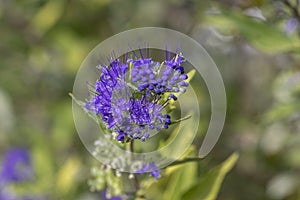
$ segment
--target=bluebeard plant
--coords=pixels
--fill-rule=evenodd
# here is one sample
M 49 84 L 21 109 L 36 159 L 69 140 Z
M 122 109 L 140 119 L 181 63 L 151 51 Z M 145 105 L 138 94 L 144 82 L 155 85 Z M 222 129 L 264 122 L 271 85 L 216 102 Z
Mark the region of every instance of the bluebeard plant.
M 122 62 L 119 59 L 111 60 L 110 65 L 103 65 L 97 66 L 101 73 L 99 79 L 95 82 L 90 99 L 86 102 L 84 107 L 87 111 L 92 112 L 101 118 L 106 127 L 114 136 L 117 141 L 124 142 L 137 139 L 144 141 L 151 136 L 151 132 L 169 128 L 169 126 L 172 122 L 171 116 L 163 110 L 170 100 L 177 100 L 177 93 L 181 92 L 185 92 L 188 85 L 187 79 L 188 77 L 181 64 L 185 61 L 181 54 L 176 54 L 173 58 L 169 59 L 169 52 L 165 61 L 161 62 L 156 62 L 149 57 L 145 58 L 141 52 L 141 57 L 135 57 Z
M 26 149 L 20 148 L 13 148 L 6 153 L 2 161 L 2 167 L 0 173 L 0 200 L 41 200 L 44 198 L 30 195 L 24 196 L 20 196 L 13 191 L 8 187 L 11 184 L 23 183 L 23 182 L 32 180 L 34 175 L 34 171 L 32 165 L 31 158 L 29 153 Z
M 156 179 L 158 179 L 160 176 L 160 170 L 157 165 L 153 162 L 152 162 L 148 164 L 143 164 L 142 168 L 136 171 L 136 173 L 141 174 L 145 173 L 150 172 L 150 175 Z
M 32 178 L 33 178 L 33 170 L 31 164 L 30 156 L 27 150 L 19 148 L 18 148 L 8 151 L 5 155 L 2 164 L 2 170 L 1 168 L 0 178 L 1 182 L 7 183 L 14 182 L 20 182 L 28 180 Z

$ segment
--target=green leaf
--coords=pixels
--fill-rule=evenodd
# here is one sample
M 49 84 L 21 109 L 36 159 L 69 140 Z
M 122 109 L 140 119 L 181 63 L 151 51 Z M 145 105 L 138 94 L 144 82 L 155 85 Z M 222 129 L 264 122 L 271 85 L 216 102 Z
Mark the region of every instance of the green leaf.
M 300 103 L 298 102 L 291 102 L 293 103 L 280 104 L 276 106 L 275 106 L 268 111 L 263 115 L 263 119 L 265 123 L 271 123 L 275 121 L 282 120 L 289 117 L 292 114 L 297 112 L 300 108 Z
M 198 162 L 191 162 L 181 165 L 169 167 L 163 171 L 162 177 L 156 181 L 155 179 L 151 178 L 142 181 L 141 185 L 143 189 L 142 192 L 150 199 L 165 199 L 180 200 L 181 194 L 188 190 L 191 186 L 195 184 L 197 179 L 197 168 Z M 196 154 L 196 148 L 192 144 L 182 157 L 182 158 L 187 157 L 194 157 Z
M 80 171 L 81 163 L 78 157 L 74 156 L 70 157 L 72 158 L 67 159 L 60 169 L 57 174 L 56 183 L 56 192 L 57 190 L 60 195 L 65 195 L 73 191 L 77 184 L 73 184 L 76 183 L 76 177 Z
M 249 42 L 256 48 L 264 52 L 269 53 L 277 53 L 295 50 L 295 48 L 299 48 L 299 39 L 286 36 L 283 31 L 273 25 L 248 17 L 240 13 L 231 11 L 232 12 L 224 11 L 219 15 L 207 15 L 205 20 L 208 25 L 211 25 L 220 30 L 221 32 L 229 34 L 239 34 Z
M 224 161 L 221 165 L 212 170 L 198 181 L 199 182 L 195 185 L 189 190 L 184 194 L 181 197 L 181 199 L 198 200 L 200 199 L 205 200 L 212 200 L 216 199 L 222 183 L 226 175 L 233 167 L 237 161 L 239 156 L 237 153 L 233 153 L 229 158 Z
M 166 148 L 161 152 L 163 156 L 165 156 L 168 158 L 173 159 L 178 157 L 182 152 L 182 148 L 189 146 L 189 145 L 193 140 L 195 136 L 194 129 L 195 125 L 197 124 L 197 120 L 192 117 L 188 119 L 181 122 L 182 124 L 183 125 L 176 124 L 172 125 L 176 127 L 167 140 L 160 143 L 159 148 L 163 148 L 163 147 L 168 145 L 173 144 Z M 194 113 L 189 113 L 188 116 L 194 116 Z
M 52 0 L 54 1 L 48 1 L 37 13 L 33 18 L 32 21 L 32 26 L 36 28 L 35 29 L 42 33 L 46 32 L 47 31 L 58 22 L 58 21 L 62 15 L 64 10 L 64 1 L 56 0 Z
M 72 93 L 69 93 L 69 95 L 75 103 L 79 106 L 86 112 L 87 112 L 88 116 L 95 121 L 95 122 L 100 124 L 100 123 L 99 119 L 95 113 L 91 112 L 85 110 L 84 107 L 85 103 L 84 102 L 77 99 L 76 98 Z
M 181 194 L 187 190 L 193 185 L 194 185 L 197 177 L 197 162 L 191 162 L 181 166 L 178 170 L 174 171 L 172 174 L 171 178 L 170 178 L 168 186 L 163 194 L 163 198 L 161 199 L 166 199 L 179 200 L 183 198 L 180 198 Z

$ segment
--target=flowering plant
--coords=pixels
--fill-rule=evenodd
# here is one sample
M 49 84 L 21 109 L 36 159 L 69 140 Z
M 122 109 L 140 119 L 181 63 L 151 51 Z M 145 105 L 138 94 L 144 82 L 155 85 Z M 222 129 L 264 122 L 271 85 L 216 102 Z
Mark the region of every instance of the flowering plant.
M 144 51 L 140 48 L 138 53 L 134 52 L 128 53 L 122 57 L 115 58 L 109 58 L 109 64 L 99 64 L 96 70 L 100 72 L 95 83 L 88 83 L 89 93 L 89 97 L 84 101 L 79 101 L 72 95 L 73 100 L 93 119 L 97 122 L 104 133 L 105 137 L 113 144 L 126 149 L 133 154 L 135 153 L 134 145 L 134 141 L 145 143 L 152 137 L 164 130 L 169 130 L 172 125 L 182 121 L 191 118 L 191 114 L 177 119 L 171 114 L 176 108 L 174 103 L 178 100 L 179 96 L 187 91 L 189 84 L 195 73 L 195 70 L 191 70 L 187 73 L 184 66 L 185 60 L 183 54 L 179 52 L 172 54 L 166 50 L 166 55 L 164 60 L 160 62 L 150 57 L 149 48 Z M 138 175 L 149 173 L 153 178 L 154 182 L 163 177 L 158 161 L 146 161 L 142 162 L 136 161 L 134 157 L 129 157 L 123 158 L 117 153 L 112 150 L 103 137 L 95 142 L 95 149 L 93 153 L 96 158 L 99 155 L 113 157 L 110 162 L 92 168 L 92 178 L 89 182 L 92 191 L 99 191 L 105 189 L 105 194 L 107 199 L 114 198 L 126 199 L 135 197 L 146 198 L 144 193 L 145 187 L 144 179 L 139 178 Z M 124 173 L 122 173 L 126 159 L 131 159 L 130 164 L 139 166 L 135 170 L 131 170 L 128 177 L 133 180 L 133 189 L 126 189 L 124 183 L 121 178 Z M 194 155 L 194 150 L 190 150 L 186 155 L 188 158 L 173 162 L 170 166 L 178 165 L 188 162 L 202 160 L 198 157 L 189 157 Z

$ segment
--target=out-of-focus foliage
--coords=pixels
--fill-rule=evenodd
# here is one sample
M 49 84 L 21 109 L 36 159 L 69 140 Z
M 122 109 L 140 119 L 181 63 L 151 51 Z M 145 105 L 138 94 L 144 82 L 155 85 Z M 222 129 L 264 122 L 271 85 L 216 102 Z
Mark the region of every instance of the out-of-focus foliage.
M 237 55 L 231 63 L 239 63 L 236 69 L 243 78 L 238 81 L 242 86 L 236 87 L 231 84 L 229 90 L 241 91 L 238 98 L 236 94 L 230 94 L 231 101 L 238 101 L 238 111 L 236 116 L 229 113 L 231 121 L 230 129 L 233 133 L 231 137 L 231 145 L 224 144 L 223 148 L 230 146 L 234 149 L 239 148 L 241 152 L 241 158 L 237 165 L 234 181 L 230 184 L 225 186 L 222 195 L 231 199 L 233 195 L 237 199 L 299 199 L 299 147 L 299 99 L 299 30 L 296 23 L 296 28 L 290 26 L 289 19 L 295 19 L 299 24 L 299 2 L 291 0 L 284 1 L 263 1 L 259 6 L 247 7 L 240 5 L 234 8 L 225 1 L 219 4 L 214 4 L 214 10 L 204 19 L 207 26 L 215 27 L 219 32 L 219 38 L 224 42 L 230 35 L 229 41 L 244 52 Z M 235 186 L 236 195 L 229 194 L 233 185 Z M 238 61 L 243 57 L 243 63 Z M 245 95 L 245 99 L 240 95 Z M 233 81 L 237 79 L 232 77 Z
M 299 48 L 299 37 L 292 38 L 285 35 L 283 31 L 277 28 L 270 24 L 265 23 L 257 19 L 251 18 L 242 13 L 234 11 L 230 11 L 222 10 L 221 14 L 215 15 L 211 15 L 206 18 L 206 23 L 221 30 L 224 34 L 228 34 L 239 35 L 248 41 L 256 48 L 264 52 L 269 53 L 280 53 L 290 51 Z
M 236 162 L 238 158 L 238 154 L 233 154 L 225 161 L 219 166 L 214 169 L 213 169 L 206 174 L 198 180 L 196 184 L 183 194 L 181 199 L 188 199 L 193 200 L 200 199 L 209 200 L 216 199 L 219 190 L 224 179 L 226 174 L 232 169 Z

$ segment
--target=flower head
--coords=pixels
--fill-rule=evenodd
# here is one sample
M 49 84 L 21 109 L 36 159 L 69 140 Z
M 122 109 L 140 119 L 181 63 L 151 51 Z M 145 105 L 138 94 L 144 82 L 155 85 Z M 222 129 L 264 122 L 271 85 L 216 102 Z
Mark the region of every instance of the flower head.
M 33 170 L 31 164 L 29 152 L 24 149 L 18 148 L 8 151 L 5 155 L 2 164 L 2 168 L 0 174 L 0 180 L 4 182 L 4 183 L 13 182 L 20 182 L 28 180 L 32 178 L 33 176 Z
M 298 25 L 299 27 L 299 23 L 297 19 L 295 18 L 290 18 L 286 21 L 285 26 L 285 32 L 287 35 L 291 35 L 297 28 Z
M 157 165 L 153 162 L 152 162 L 148 164 L 143 164 L 141 168 L 142 169 L 137 170 L 135 173 L 141 174 L 145 173 L 150 172 L 150 175 L 156 179 L 158 179 L 160 176 L 160 170 Z
M 164 113 L 164 108 L 170 99 L 177 100 L 176 92 L 185 92 L 188 85 L 186 80 L 188 77 L 181 65 L 184 61 L 182 54 L 177 54 L 171 59 L 167 59 L 161 63 L 153 61 L 152 58 L 144 58 L 144 55 L 139 58 L 132 58 L 123 63 L 118 59 L 112 60 L 109 66 L 103 65 L 97 66 L 101 73 L 98 80 L 95 83 L 91 98 L 85 103 L 85 109 L 98 115 L 101 116 L 102 120 L 109 130 L 115 133 L 117 140 L 122 142 L 133 139 L 140 139 L 144 141 L 151 136 L 151 131 L 154 130 L 168 129 L 172 121 L 170 115 Z M 170 95 L 164 98 L 166 93 Z

